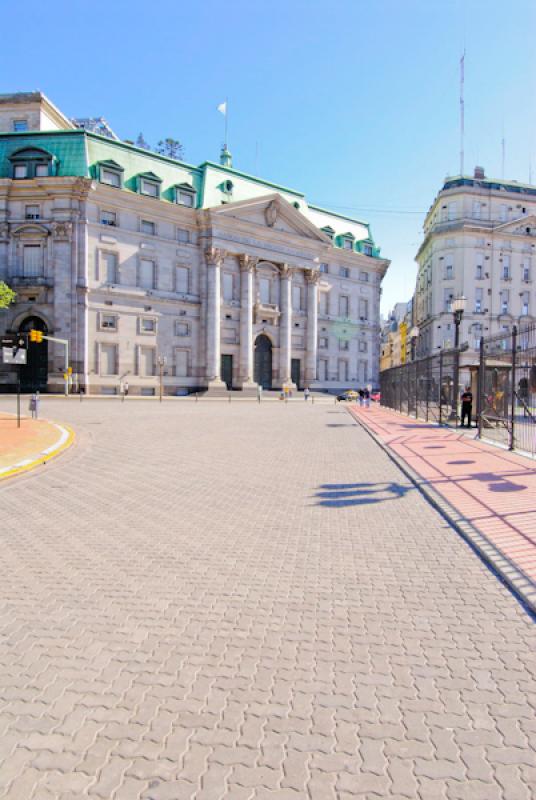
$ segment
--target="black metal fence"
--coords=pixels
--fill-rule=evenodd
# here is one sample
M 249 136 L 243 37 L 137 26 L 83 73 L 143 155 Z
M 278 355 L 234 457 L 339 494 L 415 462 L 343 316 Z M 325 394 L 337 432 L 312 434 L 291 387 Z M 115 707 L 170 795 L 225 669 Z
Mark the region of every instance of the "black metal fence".
M 478 426 L 478 435 L 513 449 L 518 449 L 536 456 L 536 324 L 525 327 L 482 339 L 480 345 L 480 352 L 472 361 L 464 348 L 449 350 L 383 371 L 380 375 L 381 404 L 413 417 L 455 427 L 460 424 L 460 394 L 469 386 L 473 395 L 473 419 Z

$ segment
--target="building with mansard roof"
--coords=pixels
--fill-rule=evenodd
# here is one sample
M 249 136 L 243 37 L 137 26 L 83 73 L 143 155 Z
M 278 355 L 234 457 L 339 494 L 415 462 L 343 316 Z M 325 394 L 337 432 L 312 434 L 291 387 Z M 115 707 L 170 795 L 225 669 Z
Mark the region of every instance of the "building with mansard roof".
M 335 390 L 378 383 L 380 284 L 390 262 L 382 258 L 366 223 L 309 204 L 302 193 L 233 169 L 230 153 L 224 147 L 220 163 L 208 162 L 193 166 L 135 146 L 70 120 L 39 92 L 0 96 L 0 276 L 18 293 L 15 304 L 0 313 L 0 333 L 37 329 L 68 342 L 74 390 L 113 395 L 127 382 L 131 394 L 156 394 L 162 371 L 165 394 L 226 387 L 247 390 L 291 386 Z M 21 372 L 23 389 L 57 390 L 63 385 L 64 357 L 62 344 L 30 345 L 29 364 Z M 0 388 L 13 387 L 14 374 L 0 368 Z

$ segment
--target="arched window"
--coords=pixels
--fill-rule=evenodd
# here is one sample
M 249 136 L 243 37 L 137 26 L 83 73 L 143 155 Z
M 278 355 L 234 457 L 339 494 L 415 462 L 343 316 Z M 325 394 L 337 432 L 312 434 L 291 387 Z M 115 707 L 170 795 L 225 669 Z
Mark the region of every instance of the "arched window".
M 53 155 L 46 151 L 39 148 L 26 148 L 16 151 L 9 156 L 9 160 L 11 163 L 11 177 L 18 180 L 42 177 L 47 177 L 54 174 L 53 168 L 55 160 Z

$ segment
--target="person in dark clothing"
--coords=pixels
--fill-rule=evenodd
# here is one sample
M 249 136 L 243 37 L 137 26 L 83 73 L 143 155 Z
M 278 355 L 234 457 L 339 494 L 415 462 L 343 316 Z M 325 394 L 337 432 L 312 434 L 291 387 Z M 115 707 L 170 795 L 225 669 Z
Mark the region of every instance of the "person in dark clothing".
M 464 423 L 467 418 L 467 427 L 471 429 L 472 406 L 473 396 L 470 387 L 466 387 L 465 391 L 462 393 L 461 398 L 462 405 L 461 406 L 461 427 L 465 427 Z

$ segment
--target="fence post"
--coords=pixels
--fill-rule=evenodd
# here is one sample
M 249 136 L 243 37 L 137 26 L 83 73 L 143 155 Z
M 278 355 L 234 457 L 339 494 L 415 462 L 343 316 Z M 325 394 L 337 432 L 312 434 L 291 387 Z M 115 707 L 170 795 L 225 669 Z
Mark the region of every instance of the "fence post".
M 431 370 L 432 362 L 430 358 L 428 358 L 427 361 L 426 380 L 426 384 L 425 388 L 426 392 L 426 421 L 429 422 L 429 397 L 431 382 Z
M 512 357 L 511 380 L 511 385 L 510 389 L 511 393 L 511 420 L 509 449 L 513 450 L 515 446 L 515 414 L 516 392 L 515 394 L 516 376 L 517 348 L 517 326 L 514 324 L 512 331 Z
M 439 424 L 442 425 L 442 393 L 443 385 L 442 387 L 443 381 L 443 352 L 441 349 L 439 360 Z
M 485 360 L 484 339 L 483 335 L 480 339 L 479 350 L 479 364 L 477 390 L 477 408 L 478 430 L 478 438 L 481 439 L 482 429 L 482 420 L 483 402 L 484 382 Z

